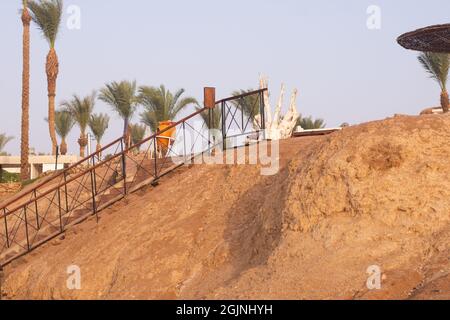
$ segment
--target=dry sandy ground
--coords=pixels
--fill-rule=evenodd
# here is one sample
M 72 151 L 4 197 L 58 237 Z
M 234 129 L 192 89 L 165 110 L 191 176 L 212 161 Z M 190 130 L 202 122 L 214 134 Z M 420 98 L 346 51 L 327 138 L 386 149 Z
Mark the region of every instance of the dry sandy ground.
M 164 179 L 159 186 L 143 190 L 101 213 L 99 225 L 92 219 L 68 231 L 63 238 L 55 240 L 7 266 L 3 286 L 7 299 L 167 299 L 202 298 L 282 299 L 450 299 L 450 144 L 450 117 L 445 115 L 415 117 L 399 117 L 348 128 L 327 137 L 289 139 L 281 144 L 281 169 L 276 176 L 261 176 L 259 166 L 245 165 L 218 166 L 212 165 L 184 168 Z M 383 273 L 381 290 L 369 290 L 366 285 L 367 267 L 378 265 Z M 67 290 L 67 268 L 70 264 L 81 267 L 81 290 Z

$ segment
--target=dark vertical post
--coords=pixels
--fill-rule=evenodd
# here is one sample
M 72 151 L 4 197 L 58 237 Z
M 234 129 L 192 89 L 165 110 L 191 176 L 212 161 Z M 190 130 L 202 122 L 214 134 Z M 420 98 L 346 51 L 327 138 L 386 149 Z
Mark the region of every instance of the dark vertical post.
M 58 169 L 58 165 L 59 151 L 59 147 L 57 144 L 56 149 L 56 154 L 55 158 L 56 156 L 55 165 L 55 171 L 59 170 Z
M 96 196 L 95 192 L 94 177 L 93 178 L 94 173 L 93 170 L 90 170 L 91 180 L 91 189 L 92 201 L 93 213 L 96 215 L 97 223 L 99 222 L 98 214 L 97 212 L 96 201 L 95 196 Z
M 186 163 L 187 155 L 186 140 L 186 134 L 185 123 L 183 120 L 183 134 L 184 150 L 184 160 Z
M 216 105 L 216 89 L 213 87 L 205 87 L 204 90 L 204 107 L 208 109 L 208 153 L 210 150 L 211 146 L 211 134 L 210 129 L 212 125 L 213 119 L 212 115 L 214 109 Z
M 263 132 L 263 140 L 267 139 L 266 138 L 266 126 L 265 111 L 264 92 L 263 90 L 261 93 L 260 91 L 260 111 L 261 115 L 260 120 L 261 118 L 261 129 Z
M 59 186 L 57 191 L 58 201 L 58 207 L 59 213 L 60 227 L 60 231 L 63 232 L 64 230 L 62 215 L 61 199 L 60 188 Z
M 39 220 L 38 207 L 37 198 L 36 189 L 33 190 L 35 200 L 34 202 L 35 206 L 36 222 L 37 228 L 39 231 L 40 227 Z
M 24 211 L 25 225 L 26 237 L 27 243 L 27 247 L 28 251 L 30 251 L 30 247 L 29 236 L 28 227 L 27 212 L 27 208 L 25 205 L 23 209 Z
M 124 195 L 128 194 L 127 193 L 126 180 L 126 157 L 124 147 L 124 138 L 122 138 L 121 141 L 121 148 L 122 158 L 121 156 L 122 162 L 122 174 L 124 186 Z
M 208 110 L 208 119 L 209 123 L 207 128 L 208 132 L 208 150 L 209 156 L 211 153 L 211 128 L 215 126 L 214 125 L 213 120 L 214 122 L 213 115 L 214 109 L 210 108 Z
M 244 106 L 242 104 L 244 100 L 244 98 L 241 98 L 239 103 L 241 104 L 241 110 L 239 110 L 241 114 L 241 132 L 242 134 L 246 133 L 243 131 L 245 131 L 244 124 L 244 115 L 243 108 Z M 252 116 L 252 112 L 250 112 L 250 117 Z M 251 117 L 249 120 L 250 121 L 252 121 Z
M 157 141 L 156 136 L 152 139 L 154 139 L 154 175 L 155 179 L 159 178 L 156 176 L 158 175 L 157 172 Z M 158 131 L 159 133 L 159 130 Z
M 69 211 L 68 193 L 67 182 L 67 174 L 65 170 L 64 173 L 64 183 L 65 195 L 65 199 L 66 213 L 70 212 Z
M 95 156 L 93 156 L 92 159 L 92 163 L 93 167 L 92 172 L 93 170 L 93 186 L 94 194 L 97 195 L 97 188 L 96 181 L 96 177 L 95 164 L 96 166 L 95 160 Z
M 226 146 L 226 140 L 227 136 L 226 127 L 226 109 L 225 111 L 226 102 L 222 102 L 221 106 L 222 118 L 221 116 L 222 128 L 222 135 L 223 147 L 223 151 L 225 151 L 227 147 Z
M 10 246 L 9 239 L 9 234 L 7 222 L 7 215 L 6 208 L 3 209 L 4 221 L 5 228 L 6 240 L 7 248 L 11 247 Z

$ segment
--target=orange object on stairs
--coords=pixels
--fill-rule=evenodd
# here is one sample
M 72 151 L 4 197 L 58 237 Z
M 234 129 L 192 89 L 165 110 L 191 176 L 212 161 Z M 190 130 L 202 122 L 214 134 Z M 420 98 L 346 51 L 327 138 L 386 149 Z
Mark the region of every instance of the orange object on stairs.
M 176 132 L 176 128 L 174 127 L 167 129 L 168 128 L 177 123 L 170 121 L 163 121 L 159 123 L 159 127 L 158 128 L 159 132 L 163 131 L 165 132 L 160 133 L 157 137 L 158 150 L 164 154 L 166 153 L 173 144 L 175 139 L 174 138 Z

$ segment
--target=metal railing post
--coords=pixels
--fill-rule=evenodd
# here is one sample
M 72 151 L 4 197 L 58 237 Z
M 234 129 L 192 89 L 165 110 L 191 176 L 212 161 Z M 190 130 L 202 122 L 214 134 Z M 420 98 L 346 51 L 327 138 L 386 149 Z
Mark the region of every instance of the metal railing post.
M 154 161 L 154 167 L 155 173 L 154 175 L 156 180 L 158 176 L 157 169 L 157 141 L 156 137 L 152 138 L 154 139 L 154 152 L 155 156 Z
M 183 122 L 183 135 L 184 151 L 184 162 L 186 162 L 187 158 L 187 154 L 186 141 L 186 137 L 185 122 Z
M 208 128 L 208 155 L 211 155 L 212 151 L 211 148 L 211 128 L 215 127 L 215 123 L 213 123 L 214 121 L 213 115 L 214 109 L 210 108 L 208 111 L 209 124 L 207 130 Z
M 128 194 L 127 193 L 126 178 L 126 157 L 124 147 L 124 139 L 125 138 L 121 139 L 121 148 L 122 158 L 121 156 L 122 162 L 122 174 L 124 186 L 124 195 Z
M 29 252 L 30 250 L 29 233 L 28 228 L 27 211 L 27 209 L 25 205 L 23 209 L 24 210 L 25 226 L 26 236 L 27 244 L 27 248 Z
M 40 229 L 39 220 L 38 207 L 37 200 L 37 196 L 36 189 L 33 190 L 34 194 L 35 202 L 34 200 L 35 207 L 36 221 L 36 225 L 38 230 Z
M 91 191 L 92 199 L 93 213 L 96 215 L 97 223 L 99 222 L 99 219 L 97 211 L 96 204 L 95 195 L 96 197 L 95 189 L 93 173 L 93 170 L 90 171 L 91 175 Z
M 68 193 L 67 182 L 67 174 L 68 173 L 64 172 L 64 181 L 65 197 L 66 213 L 70 212 L 69 211 Z
M 62 214 L 61 201 L 60 187 L 59 186 L 57 190 L 58 202 L 59 217 L 60 223 L 60 231 L 63 232 L 64 230 L 63 222 L 62 218 Z
M 266 123 L 265 116 L 266 118 L 265 111 L 265 106 L 264 95 L 264 91 L 262 92 L 260 92 L 260 108 L 261 118 L 260 116 L 261 122 L 261 129 L 263 133 L 263 140 L 267 139 L 266 138 Z
M 6 208 L 3 209 L 4 219 L 5 228 L 6 240 L 7 248 L 10 248 L 9 237 L 9 232 L 7 222 L 7 215 Z
M 244 112 L 242 111 L 243 109 L 242 103 L 244 98 L 241 98 L 240 102 L 241 106 L 242 109 L 240 110 L 241 114 L 241 133 L 244 133 L 245 128 L 244 127 Z M 251 117 L 253 112 L 250 112 L 250 117 L 249 115 L 250 121 L 252 121 Z M 251 107 L 253 107 L 252 105 Z
M 223 151 L 227 150 L 226 149 L 226 139 L 227 135 L 226 128 L 226 117 L 225 102 L 222 102 L 221 106 L 222 118 L 221 116 L 222 128 L 222 137 Z
M 95 157 L 94 155 L 92 160 L 93 166 L 93 186 L 94 194 L 97 195 L 97 188 L 96 179 L 95 162 Z

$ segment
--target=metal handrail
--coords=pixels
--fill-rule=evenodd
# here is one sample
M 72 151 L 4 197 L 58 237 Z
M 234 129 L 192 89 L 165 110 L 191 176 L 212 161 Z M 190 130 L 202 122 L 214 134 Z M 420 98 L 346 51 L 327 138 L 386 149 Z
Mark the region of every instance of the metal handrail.
M 211 150 L 211 141 L 190 125 L 187 121 L 204 112 L 213 110 L 204 107 L 165 128 L 156 132 L 138 143 L 130 146 L 126 144 L 125 137 L 121 137 L 67 168 L 56 173 L 50 178 L 40 182 L 22 194 L 9 200 L 0 207 L 0 221 L 4 221 L 5 239 L 1 253 L 5 260 L 0 262 L 0 266 L 4 266 L 64 232 L 69 227 L 86 219 L 92 215 L 96 215 L 98 220 L 98 212 L 110 206 L 115 202 L 147 185 L 152 184 L 159 179 L 187 163 L 189 157 L 192 159 Z M 184 142 L 184 161 L 178 164 L 168 160 L 172 151 L 172 146 L 159 163 L 157 155 L 160 151 L 157 146 L 158 137 L 179 125 L 183 126 Z M 186 124 L 208 141 L 208 149 L 194 152 L 196 140 L 191 150 L 187 153 L 186 146 Z M 260 112 L 264 114 L 262 93 L 268 89 L 261 89 L 217 101 L 216 106 L 222 104 L 222 114 L 224 110 L 223 105 L 229 101 L 242 99 L 247 96 L 258 94 L 260 98 Z M 131 150 L 138 149 L 149 141 L 148 151 L 151 153 L 145 153 L 143 158 L 133 158 Z M 122 172 L 118 180 L 115 174 L 112 182 L 108 182 L 102 190 L 104 181 L 111 169 L 116 172 L 120 166 Z M 43 215 L 38 213 L 38 202 L 44 200 L 50 201 Z M 112 155 L 101 161 L 100 154 L 118 143 Z M 72 202 L 68 202 L 68 188 L 75 183 L 78 186 L 74 194 L 70 195 Z M 127 167 L 127 159 L 135 162 L 136 173 L 133 168 L 128 176 Z M 59 212 L 46 219 L 48 211 L 54 204 Z M 81 193 L 84 188 L 91 193 L 87 198 L 79 199 Z M 36 215 L 35 222 L 27 221 L 27 212 Z M 97 189 L 97 172 L 102 172 L 100 187 Z M 151 161 L 151 169 L 147 170 L 143 163 L 146 159 Z M 90 175 L 91 185 L 87 187 L 84 179 Z M 223 148 L 227 137 L 227 131 L 223 129 Z M 226 115 L 222 115 L 222 127 L 226 122 Z M 48 188 L 40 191 L 37 189 L 52 183 Z M 8 222 L 14 223 L 9 233 Z M 106 171 L 102 171 L 101 166 L 106 166 Z M 71 170 L 81 167 L 79 172 Z M 25 230 L 19 228 L 23 222 Z M 83 212 L 76 213 L 80 207 Z M 59 228 L 56 226 L 59 216 Z M 65 196 L 65 200 L 61 200 L 61 196 Z M 12 209 L 8 209 L 12 205 L 16 206 Z M 81 166 L 84 162 L 88 166 Z M 55 226 L 58 230 L 52 230 Z M 154 157 L 150 156 L 153 151 Z M 12 222 L 7 220 L 13 218 Z
M 0 219 L 12 215 L 17 210 L 43 198 L 49 194 L 74 181 L 86 174 L 93 171 L 106 163 L 111 162 L 127 153 L 131 150 L 136 148 L 149 141 L 156 138 L 163 133 L 209 109 L 203 108 L 190 115 L 174 123 L 166 128 L 155 133 L 138 143 L 131 146 L 107 159 L 96 164 L 77 174 L 69 179 L 59 183 L 58 185 L 51 188 L 45 192 L 38 195 L 13 209 L 6 209 L 10 212 L 0 214 Z M 65 170 L 54 176 L 52 180 L 45 181 L 45 183 L 39 184 L 27 193 L 3 206 L 0 210 L 4 211 L 7 206 L 12 204 L 16 201 L 32 193 L 35 194 L 34 190 L 44 185 L 66 173 L 71 169 L 77 166 L 73 166 L 70 168 Z M 78 162 L 79 165 L 95 156 L 109 147 L 120 141 L 124 137 L 122 137 L 109 144 L 107 147 L 103 148 L 99 151 L 94 153 L 87 157 L 82 161 Z
M 63 170 L 57 172 L 53 175 L 47 179 L 36 184 L 30 191 L 11 198 L 1 205 L 0 210 L 4 209 L 16 201 L 21 199 L 33 192 L 37 189 L 43 186 L 48 184 L 61 176 L 77 167 L 81 164 L 91 159 L 104 151 L 113 145 L 121 141 L 124 137 L 120 137 L 107 145 L 98 150 L 90 155 L 75 163 L 71 165 L 67 168 Z
M 75 163 L 71 165 L 67 168 L 63 170 L 57 172 L 48 179 L 45 180 L 38 183 L 29 191 L 11 198 L 4 203 L 0 205 L 0 211 L 2 211 L 15 202 L 22 199 L 36 190 L 52 182 L 58 178 L 69 172 L 83 163 L 90 160 L 104 151 L 113 145 L 119 142 L 124 139 L 124 137 L 120 137 L 107 145 Z M 130 149 L 138 147 L 154 138 L 155 135 L 159 135 L 175 127 L 181 123 L 207 110 L 207 108 L 203 108 L 190 115 L 180 120 L 140 142 L 124 151 L 125 152 Z M 267 91 L 269 89 L 264 88 L 239 95 L 223 99 L 216 102 L 216 105 L 226 102 L 242 98 L 259 93 Z
M 220 100 L 216 102 L 216 105 L 221 103 L 226 102 L 243 98 L 249 96 L 264 92 L 268 90 L 267 88 L 265 88 L 261 89 L 252 91 L 242 94 L 234 96 Z

